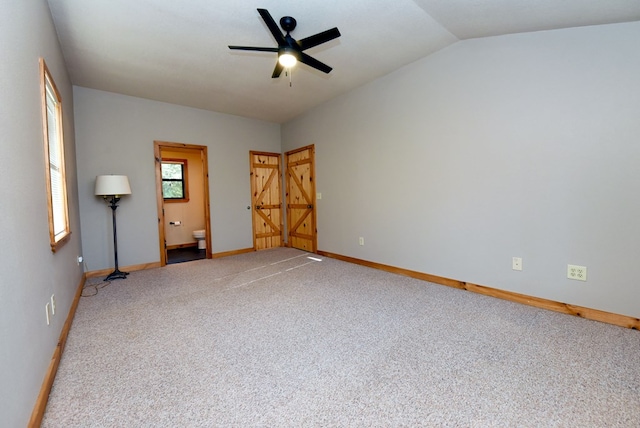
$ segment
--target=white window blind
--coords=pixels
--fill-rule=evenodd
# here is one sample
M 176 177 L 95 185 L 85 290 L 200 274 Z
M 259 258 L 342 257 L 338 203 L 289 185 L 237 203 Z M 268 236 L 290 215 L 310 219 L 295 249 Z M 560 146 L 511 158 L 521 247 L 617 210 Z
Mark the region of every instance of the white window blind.
M 47 80 L 47 117 L 49 144 L 49 163 L 53 217 L 54 235 L 57 241 L 66 231 L 66 212 L 64 196 L 64 188 L 62 170 L 61 142 L 59 136 L 58 122 L 59 106 L 49 82 Z

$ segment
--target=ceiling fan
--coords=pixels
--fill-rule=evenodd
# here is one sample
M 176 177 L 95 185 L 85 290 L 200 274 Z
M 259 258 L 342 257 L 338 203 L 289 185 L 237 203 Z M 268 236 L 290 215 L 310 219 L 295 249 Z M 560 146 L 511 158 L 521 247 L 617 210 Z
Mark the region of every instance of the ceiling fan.
M 281 74 L 284 68 L 289 68 L 293 66 L 299 61 L 316 69 L 325 73 L 329 73 L 333 68 L 319 61 L 305 53 L 303 51 L 334 39 L 341 36 L 337 27 L 325 31 L 300 40 L 295 40 L 289 33 L 295 29 L 297 22 L 293 17 L 285 16 L 280 19 L 280 25 L 287 35 L 283 35 L 276 23 L 270 14 L 266 9 L 257 9 L 276 41 L 279 47 L 259 47 L 237 46 L 229 46 L 230 49 L 235 50 L 274 52 L 278 52 L 278 61 L 272 74 L 272 78 L 278 78 Z

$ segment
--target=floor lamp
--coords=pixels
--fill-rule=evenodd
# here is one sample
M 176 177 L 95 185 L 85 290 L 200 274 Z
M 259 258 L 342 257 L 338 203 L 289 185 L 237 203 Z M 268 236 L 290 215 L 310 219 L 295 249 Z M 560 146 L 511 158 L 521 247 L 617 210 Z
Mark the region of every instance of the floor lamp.
M 127 176 L 121 175 L 102 175 L 96 177 L 95 195 L 102 196 L 109 205 L 112 210 L 114 249 L 115 270 L 106 277 L 103 281 L 109 281 L 115 279 L 125 279 L 129 272 L 120 272 L 118 265 L 117 240 L 116 223 L 116 213 L 117 205 L 122 195 L 127 195 L 132 194 Z

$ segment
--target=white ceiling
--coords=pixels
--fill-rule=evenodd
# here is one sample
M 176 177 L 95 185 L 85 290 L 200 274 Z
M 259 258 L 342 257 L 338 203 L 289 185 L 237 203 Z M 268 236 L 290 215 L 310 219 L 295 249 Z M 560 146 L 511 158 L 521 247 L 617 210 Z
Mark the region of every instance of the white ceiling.
M 48 0 L 73 84 L 81 86 L 198 108 L 282 123 L 321 103 L 463 39 L 533 31 L 640 20 L 640 0 L 309 0 L 303 1 L 267 0 Z M 292 71 L 292 87 L 284 74 L 278 79 L 270 78 L 277 58 L 275 53 L 231 51 L 227 45 L 276 46 L 272 36 L 257 12 L 256 8 L 267 8 L 277 23 L 285 14 L 296 18 L 298 25 L 292 36 L 300 39 L 337 26 L 343 36 L 305 52 L 334 68 L 329 76 L 301 64 Z

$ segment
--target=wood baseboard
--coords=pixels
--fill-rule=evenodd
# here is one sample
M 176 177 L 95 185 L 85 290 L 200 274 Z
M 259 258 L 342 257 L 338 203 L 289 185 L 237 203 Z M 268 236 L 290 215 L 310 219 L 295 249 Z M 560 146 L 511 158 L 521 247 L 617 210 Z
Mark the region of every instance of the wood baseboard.
M 179 249 L 197 247 L 198 245 L 197 241 L 192 243 L 189 243 L 173 245 L 167 245 L 167 250 Z
M 229 251 L 224 252 L 214 253 L 211 254 L 212 258 L 218 258 L 247 253 L 257 251 L 253 248 L 244 248 L 246 249 L 241 249 Z
M 382 264 L 324 251 L 318 251 L 318 254 L 328 257 L 385 271 L 418 279 L 442 285 L 448 286 L 527 305 L 572 315 L 636 330 L 640 330 L 640 319 L 632 317 L 550 300 L 521 294 L 443 277 Z
M 149 262 L 151 263 L 146 263 L 121 267 L 120 269 L 126 272 L 130 272 L 161 267 L 160 262 Z M 253 248 L 244 248 L 246 249 L 241 249 L 224 252 L 216 253 L 211 253 L 211 258 L 218 258 L 241 254 L 257 251 Z M 86 272 L 86 278 L 91 278 L 95 277 L 106 276 L 115 270 L 112 268 L 107 268 L 109 269 L 104 269 Z
M 161 267 L 160 262 L 153 262 L 149 263 L 146 263 L 121 267 L 120 269 L 125 272 L 130 272 L 148 269 L 158 268 Z M 90 278 L 102 276 L 105 276 L 113 272 L 114 268 L 110 268 L 106 269 L 98 270 L 86 272 L 86 278 Z
M 85 273 L 82 277 L 73 300 L 67 317 L 59 338 L 58 344 L 54 350 L 53 354 L 37 399 L 27 427 L 34 428 L 40 427 L 46 408 L 49 396 L 57 371 L 66 342 L 86 280 L 87 277 Z
M 126 266 L 120 268 L 122 271 L 129 272 L 162 267 L 160 262 L 151 262 L 142 264 Z M 211 258 L 218 258 L 241 254 L 257 251 L 253 248 L 244 248 L 246 249 L 241 249 L 224 252 L 216 253 L 211 253 Z M 114 271 L 113 267 L 106 269 L 91 271 L 86 273 L 86 278 L 91 278 L 96 277 L 105 276 Z

